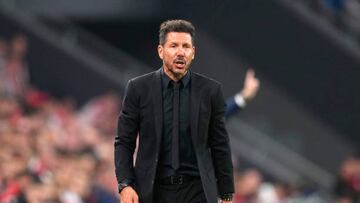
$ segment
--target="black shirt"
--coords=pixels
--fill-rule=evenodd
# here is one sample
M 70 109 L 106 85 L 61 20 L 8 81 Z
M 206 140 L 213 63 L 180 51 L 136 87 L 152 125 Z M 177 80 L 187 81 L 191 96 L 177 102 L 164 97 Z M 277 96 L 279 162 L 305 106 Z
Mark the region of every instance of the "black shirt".
M 171 167 L 172 137 L 173 106 L 173 81 L 166 75 L 162 68 L 161 72 L 162 86 L 162 93 L 163 121 L 163 129 L 161 145 L 160 152 L 160 159 L 158 169 L 158 176 L 161 178 L 176 174 L 181 174 L 195 176 L 199 176 L 199 170 L 197 165 L 196 156 L 192 142 L 191 138 L 190 129 L 190 70 L 180 81 L 180 88 L 179 121 L 179 143 L 180 165 L 179 169 L 176 171 Z

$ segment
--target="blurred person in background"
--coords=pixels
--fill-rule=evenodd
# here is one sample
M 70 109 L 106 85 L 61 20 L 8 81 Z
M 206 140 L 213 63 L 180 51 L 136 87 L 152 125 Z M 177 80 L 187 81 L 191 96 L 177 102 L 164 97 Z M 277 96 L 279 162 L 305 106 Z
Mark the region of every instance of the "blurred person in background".
M 2 74 L 5 67 L 7 54 L 8 52 L 8 47 L 7 42 L 4 38 L 0 37 L 0 74 Z
M 340 171 L 338 177 L 334 190 L 335 195 L 337 199 L 337 203 L 356 203 L 360 202 L 360 156 L 359 154 L 355 154 L 345 159 L 342 163 L 340 167 Z
M 290 185 L 282 182 L 277 182 L 273 183 L 263 183 L 259 189 L 257 199 L 257 203 L 288 203 L 291 196 L 291 189 Z
M 253 99 L 256 95 L 258 91 L 260 86 L 260 82 L 258 78 L 255 77 L 255 71 L 252 69 L 248 69 L 250 70 L 247 70 L 243 86 L 243 89 L 236 94 L 232 97 L 228 98 L 226 102 L 226 107 L 225 118 L 229 118 L 235 114 L 240 110 L 245 108 L 245 107 L 249 102 L 253 100 Z
M 82 122 L 89 123 L 97 129 L 104 135 L 113 136 L 116 132 L 117 123 L 116 120 L 121 107 L 119 104 L 121 104 L 120 99 L 115 93 L 109 92 L 95 98 L 86 103 L 80 110 L 79 114 L 79 118 Z
M 248 169 L 243 172 L 239 174 L 236 174 L 235 179 L 235 191 L 233 203 L 256 203 L 257 199 L 258 191 L 261 185 L 263 180 L 262 181 L 263 178 L 261 174 L 258 170 L 254 169 Z
M 8 57 L 3 75 L 4 81 L 4 86 L 5 90 L 8 95 L 20 98 L 24 98 L 27 90 L 30 84 L 29 77 L 28 69 L 26 61 L 26 56 L 28 49 L 28 44 L 27 39 L 23 34 L 18 34 L 11 40 L 10 44 Z

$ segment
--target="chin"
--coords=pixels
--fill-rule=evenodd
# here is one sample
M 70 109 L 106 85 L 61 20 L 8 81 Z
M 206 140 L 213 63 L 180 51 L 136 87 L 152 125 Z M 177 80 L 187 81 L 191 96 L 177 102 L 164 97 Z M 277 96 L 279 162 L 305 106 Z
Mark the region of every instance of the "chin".
M 185 69 L 175 69 L 175 72 L 180 73 L 184 73 L 185 71 Z
M 187 70 L 182 70 L 180 71 L 176 71 L 176 74 L 181 75 L 185 75 L 186 71 Z

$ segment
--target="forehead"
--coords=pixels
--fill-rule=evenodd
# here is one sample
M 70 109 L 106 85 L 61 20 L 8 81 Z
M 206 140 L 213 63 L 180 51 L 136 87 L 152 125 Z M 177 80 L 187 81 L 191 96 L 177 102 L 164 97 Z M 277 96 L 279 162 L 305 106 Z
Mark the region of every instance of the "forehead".
M 192 45 L 192 38 L 190 34 L 185 32 L 169 32 L 166 37 L 166 43 L 170 42 L 183 43 L 188 43 Z

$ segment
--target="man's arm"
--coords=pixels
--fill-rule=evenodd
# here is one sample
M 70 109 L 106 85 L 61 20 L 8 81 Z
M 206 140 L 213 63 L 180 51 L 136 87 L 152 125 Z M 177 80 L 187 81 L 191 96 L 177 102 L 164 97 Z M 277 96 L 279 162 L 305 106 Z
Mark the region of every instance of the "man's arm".
M 131 183 L 135 178 L 133 166 L 133 156 L 136 144 L 136 140 L 137 134 L 139 127 L 138 123 L 139 117 L 139 97 L 133 85 L 132 79 L 130 80 L 127 85 L 125 93 L 125 96 L 123 100 L 122 109 L 119 116 L 118 123 L 118 129 L 117 134 L 115 138 L 115 157 L 114 155 L 115 163 L 115 167 L 116 177 L 119 184 L 124 183 Z
M 255 77 L 255 71 L 252 69 L 247 70 L 247 71 L 244 83 L 243 89 L 239 92 L 233 96 L 227 99 L 226 103 L 227 105 L 225 114 L 225 118 L 227 119 L 232 116 L 236 114 L 238 110 L 244 109 L 247 103 L 249 103 L 256 95 L 258 91 L 260 86 L 260 82 L 258 78 Z
M 234 191 L 233 173 L 233 169 L 231 157 L 231 153 L 229 144 L 229 140 L 227 132 L 224 121 L 225 103 L 221 89 L 219 84 L 212 95 L 212 110 L 210 123 L 209 130 L 209 144 L 211 151 L 212 159 L 215 171 L 215 175 L 217 179 L 218 191 L 220 196 L 227 194 L 232 194 Z

